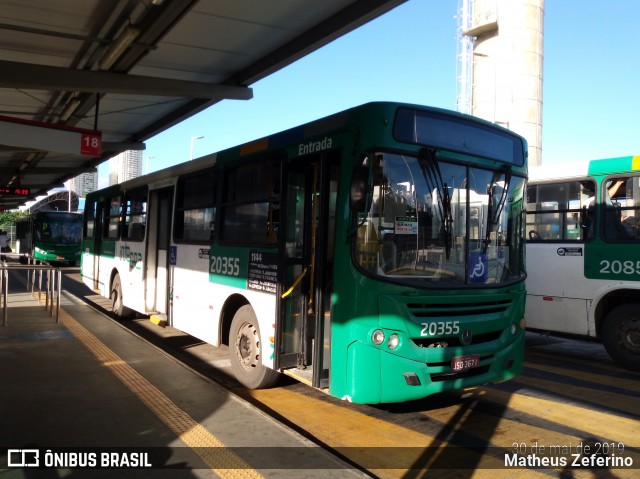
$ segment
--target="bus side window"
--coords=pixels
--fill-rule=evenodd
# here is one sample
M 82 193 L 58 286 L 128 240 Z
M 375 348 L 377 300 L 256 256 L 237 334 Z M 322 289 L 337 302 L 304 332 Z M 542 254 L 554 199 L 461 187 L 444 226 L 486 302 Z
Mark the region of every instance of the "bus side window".
M 148 190 L 144 187 L 139 189 L 127 192 L 123 206 L 124 212 L 124 221 L 122 225 L 122 238 L 134 241 L 143 241 L 145 234 L 146 214 Z
M 276 161 L 251 162 L 225 171 L 225 181 L 226 189 L 223 196 L 221 229 L 220 234 L 222 241 L 233 241 L 245 244 L 276 244 L 279 225 L 279 198 L 280 190 L 279 177 L 280 163 Z
M 87 201 L 85 206 L 84 219 L 84 236 L 89 239 L 94 237 L 95 222 L 96 216 L 96 211 L 97 205 L 95 201 Z
M 206 171 L 181 177 L 178 181 L 174 220 L 174 238 L 180 242 L 201 243 L 205 244 L 210 242 L 214 235 L 216 191 L 215 185 L 217 180 L 215 172 L 212 168 Z
M 145 225 L 141 223 L 133 223 L 129 225 L 129 239 L 136 241 L 140 241 L 144 239 L 145 233 Z
M 595 211 L 593 201 L 595 193 L 595 183 L 591 180 L 583 180 L 529 185 L 527 189 L 527 238 L 531 241 L 585 241 L 594 237 Z
M 593 200 L 587 205 L 583 206 L 581 214 L 581 224 L 582 234 L 584 239 L 593 239 L 595 236 L 595 204 Z
M 111 198 L 108 204 L 110 209 L 105 209 L 105 219 L 104 224 L 108 226 L 104 231 L 104 237 L 108 239 L 119 239 L 120 233 L 120 226 L 122 221 L 121 202 L 121 198 L 119 195 Z
M 604 225 L 603 232 L 606 240 L 619 241 L 636 241 L 639 236 L 638 228 L 639 206 L 640 188 L 639 177 L 614 177 L 607 180 L 603 183 L 605 187 L 603 191 L 604 200 L 603 209 Z

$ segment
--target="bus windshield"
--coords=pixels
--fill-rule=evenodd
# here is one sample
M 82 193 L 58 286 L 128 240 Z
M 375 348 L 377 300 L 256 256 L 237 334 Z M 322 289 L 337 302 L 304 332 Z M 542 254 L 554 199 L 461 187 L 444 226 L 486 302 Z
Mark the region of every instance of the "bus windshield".
M 374 155 L 372 204 L 368 212 L 359 214 L 355 258 L 358 265 L 371 274 L 414 285 L 418 282 L 450 286 L 497 284 L 524 279 L 522 210 L 525 178 L 512 176 L 507 168 L 499 171 L 436 160 L 434 155 L 423 158 L 413 156 L 385 153 Z
M 81 219 L 74 220 L 52 219 L 47 218 L 40 221 L 35 230 L 36 238 L 37 241 L 60 244 L 79 244 L 81 241 L 82 227 Z

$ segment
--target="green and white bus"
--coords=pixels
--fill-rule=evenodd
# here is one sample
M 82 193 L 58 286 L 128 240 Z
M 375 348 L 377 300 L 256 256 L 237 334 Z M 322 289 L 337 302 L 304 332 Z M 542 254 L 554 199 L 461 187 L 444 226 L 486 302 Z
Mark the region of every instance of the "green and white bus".
M 35 259 L 52 263 L 64 263 L 74 266 L 80 259 L 80 247 L 82 236 L 83 217 L 81 213 L 58 211 L 38 211 L 18 220 L 16 224 L 16 253 L 27 256 L 21 256 L 21 260 L 25 263 L 29 256 Z
M 602 341 L 609 355 L 620 364 L 632 369 L 640 369 L 640 156 L 629 156 L 565 165 L 557 165 L 532 168 L 527 189 L 527 226 L 528 242 L 527 251 L 528 265 L 526 318 L 528 327 L 538 330 L 595 338 Z
M 231 365 L 240 382 L 251 389 L 271 386 L 282 372 L 340 398 L 360 403 L 396 402 L 420 398 L 437 392 L 508 380 L 523 369 L 524 325 L 526 141 L 504 128 L 472 117 L 438 109 L 391 103 L 370 103 L 264 138 L 95 192 L 87 196 L 81 271 L 85 283 L 112 300 L 116 315 L 125 316 L 136 310 L 214 345 L 228 345 Z

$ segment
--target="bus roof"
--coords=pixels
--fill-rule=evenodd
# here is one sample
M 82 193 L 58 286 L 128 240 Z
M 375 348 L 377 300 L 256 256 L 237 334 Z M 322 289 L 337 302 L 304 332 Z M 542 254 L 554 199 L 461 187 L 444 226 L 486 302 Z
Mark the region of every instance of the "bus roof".
M 422 105 L 382 101 L 366 103 L 280 132 L 192 160 L 174 165 L 158 171 L 114 185 L 99 190 L 99 194 L 108 194 L 112 187 L 114 192 L 160 182 L 178 176 L 196 172 L 220 162 L 229 157 L 235 158 L 268 150 L 273 150 L 309 140 L 346 129 L 354 117 L 367 120 L 372 119 L 373 111 L 395 113 L 399 107 L 412 108 L 435 113 L 439 112 L 453 116 L 457 116 L 481 125 L 489 125 L 493 128 L 499 128 L 512 135 L 526 140 L 513 132 L 482 119 L 457 112 Z
M 558 179 L 575 178 L 585 177 L 591 175 L 603 175 L 636 171 L 640 171 L 640 156 L 626 156 L 586 161 L 572 162 L 564 164 L 560 164 L 536 166 L 530 166 L 529 171 L 529 181 L 533 182 Z
M 624 156 L 626 157 L 621 157 L 597 160 L 591 161 L 589 165 L 589 174 L 596 175 L 610 174 L 624 172 L 640 171 L 640 156 Z
M 583 177 L 587 176 L 589 163 L 588 161 L 580 161 L 561 164 L 534 166 L 529 166 L 529 182 L 579 177 Z

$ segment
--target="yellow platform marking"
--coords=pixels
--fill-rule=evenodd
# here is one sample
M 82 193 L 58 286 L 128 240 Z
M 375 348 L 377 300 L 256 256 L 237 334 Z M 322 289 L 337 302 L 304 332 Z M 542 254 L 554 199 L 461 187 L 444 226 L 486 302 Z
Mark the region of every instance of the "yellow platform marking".
M 627 447 L 638 447 L 640 442 L 640 424 L 638 420 L 617 416 L 612 413 L 605 413 L 582 407 L 551 400 L 510 393 L 493 389 L 486 389 L 487 398 L 496 401 L 502 401 L 508 403 L 509 408 L 527 413 L 564 426 L 576 429 L 583 432 L 585 437 L 594 437 L 617 442 L 622 442 Z
M 491 477 L 498 478 L 505 472 L 509 478 L 540 478 L 549 476 L 536 471 L 498 470 L 504 467 L 504 460 L 489 456 L 477 456 L 477 470 L 428 469 L 440 459 L 436 449 L 448 446 L 446 438 L 441 439 L 360 413 L 350 408 L 343 408 L 318 399 L 278 388 L 265 390 L 242 390 L 236 391 L 239 395 L 256 399 L 293 422 L 302 425 L 318 439 L 331 447 L 339 449 L 342 454 L 355 462 L 372 463 L 380 464 L 384 458 L 379 458 L 380 448 L 399 448 L 394 450 L 394 458 L 389 459 L 388 465 L 407 464 L 419 464 L 418 468 L 428 472 L 428 477 L 443 477 L 450 478 L 463 477 L 469 479 L 474 478 L 487 477 L 487 472 L 491 470 Z M 406 477 L 406 469 L 371 469 L 379 478 L 392 479 Z M 424 458 L 422 451 L 428 451 L 431 457 Z M 350 447 L 354 452 L 350 458 Z M 470 449 L 468 454 L 476 454 Z M 398 458 L 397 454 L 403 454 L 402 458 Z M 367 453 L 372 456 L 367 459 Z
M 283 375 L 284 374 L 306 385 L 311 387 L 312 386 L 312 382 L 306 378 L 287 369 L 283 371 Z
M 531 444 L 543 440 L 548 444 L 567 445 L 582 441 L 589 437 L 624 443 L 626 447 L 637 447 L 640 440 L 640 425 L 637 420 L 622 417 L 560 402 L 497 390 L 492 388 L 479 388 L 469 393 L 481 398 L 503 405 L 516 412 L 520 411 L 581 432 L 579 436 L 575 437 L 508 419 L 475 411 L 468 421 L 456 421 L 455 429 L 465 428 L 466 432 L 486 430 L 491 433 L 485 439 L 500 447 L 511 447 L 514 438 Z M 431 410 L 423 414 L 446 424 L 452 424 L 460 406 L 456 405 L 450 407 Z M 506 437 L 507 441 L 502 440 Z
M 619 399 L 612 405 L 612 393 L 587 387 L 573 385 L 549 380 L 527 377 L 523 375 L 516 378 L 517 382 L 543 391 L 554 392 L 574 398 L 591 402 L 606 407 L 611 407 L 630 414 L 638 415 L 638 398 L 618 394 Z M 568 411 L 565 415 L 569 416 L 572 420 L 576 418 L 584 418 L 587 423 L 592 424 L 595 416 L 607 424 L 602 431 L 610 431 L 612 418 L 616 418 L 628 424 L 633 420 L 613 416 L 614 413 L 606 414 L 593 411 L 587 408 L 580 408 L 564 404 L 559 401 L 546 401 L 555 405 L 555 411 Z M 640 436 L 640 426 L 635 426 L 636 433 Z M 598 432 L 599 437 L 606 437 L 604 433 Z M 541 399 L 531 399 L 535 401 L 545 401 Z M 640 446 L 640 438 L 636 441 Z M 563 419 L 562 423 L 567 424 Z
M 626 449 L 636 447 L 640 433 L 638 421 L 559 402 L 510 393 L 490 388 L 478 388 L 467 392 L 473 396 L 461 404 L 425 411 L 422 415 L 450 427 L 450 432 L 441 437 L 436 437 L 362 414 L 356 411 L 293 392 L 276 388 L 262 391 L 240 391 L 239 394 L 256 399 L 293 422 L 302 425 L 317 438 L 333 448 L 361 448 L 351 460 L 367 462 L 365 449 L 371 446 L 373 455 L 380 452 L 375 448 L 394 447 L 404 447 L 408 449 L 402 460 L 403 464 L 418 464 L 425 470 L 438 459 L 436 455 L 432 458 L 411 457 L 419 455 L 420 449 L 444 447 L 457 431 L 478 437 L 494 446 L 511 451 L 514 443 L 524 443 L 529 449 L 536 444 L 547 446 L 559 446 L 564 449 L 554 449 L 565 454 L 567 446 L 577 446 L 595 438 L 623 443 Z M 522 412 L 580 431 L 574 434 L 559 432 L 552 430 L 476 410 L 475 405 L 478 399 L 500 404 L 515 412 Z M 491 477 L 543 477 L 541 472 L 530 470 L 525 472 L 512 469 L 503 469 L 504 463 L 491 457 L 478 458 L 477 470 L 464 470 L 465 477 L 485 477 L 491 468 Z M 394 469 L 374 470 L 378 476 L 385 478 L 403 477 L 402 471 Z M 616 469 L 616 477 L 633 477 L 635 471 Z M 572 469 L 573 477 L 591 477 L 587 471 Z M 637 463 L 640 459 L 639 454 L 624 452 Z M 398 464 L 400 460 L 396 457 L 389 463 Z M 431 469 L 428 474 L 432 476 L 439 470 Z M 457 477 L 453 474 L 443 477 Z M 348 449 L 342 453 L 349 455 Z
M 521 411 L 579 431 L 575 435 L 564 433 L 538 426 L 528 424 L 519 420 L 509 419 L 475 410 L 463 420 L 456 420 L 459 406 L 431 410 L 422 414 L 430 418 L 451 425 L 454 430 L 478 436 L 495 446 L 512 450 L 515 443 L 524 444 L 530 452 L 532 445 L 545 446 L 546 452 L 559 453 L 571 460 L 568 453 L 577 453 L 576 447 L 582 444 L 591 444 L 598 439 L 602 442 L 623 443 L 625 451 L 624 455 L 632 457 L 636 465 L 640 459 L 640 454 L 628 450 L 637 446 L 638 428 L 638 421 L 544 399 L 529 397 L 489 388 L 478 388 L 469 392 L 475 397 L 503 405 L 513 412 Z M 621 475 L 616 477 L 633 477 L 630 471 L 624 472 L 620 469 Z M 486 436 L 482 437 L 482 431 L 486 432 Z
M 640 392 L 640 381 L 637 379 L 630 379 L 620 378 L 603 374 L 585 372 L 581 372 L 562 367 L 531 363 L 527 363 L 526 369 L 534 369 L 563 376 L 568 376 L 572 378 L 579 379 L 601 385 L 604 390 L 608 386 L 618 389 L 627 389 L 636 392 Z
M 211 469 L 221 478 L 262 478 L 263 476 L 252 468 L 240 457 L 225 447 L 222 442 L 180 408 L 158 389 L 120 358 L 111 350 L 61 308 L 60 313 L 60 319 L 64 326 L 94 354 L 98 360 L 118 378 L 188 446 L 192 448 Z
M 603 360 L 597 357 L 591 357 L 567 356 L 562 358 L 562 363 L 555 364 L 558 367 L 564 367 L 569 368 L 573 365 L 580 366 L 588 366 L 592 365 L 597 368 L 603 368 L 614 372 L 631 373 L 631 371 L 613 362 L 603 362 Z M 527 351 L 527 358 L 532 357 L 536 357 L 542 359 L 548 359 L 557 363 L 559 353 L 551 351 L 538 349 L 536 350 L 532 349 Z M 526 360 L 526 368 L 537 363 L 534 361 Z M 573 375 L 574 370 L 569 369 Z

